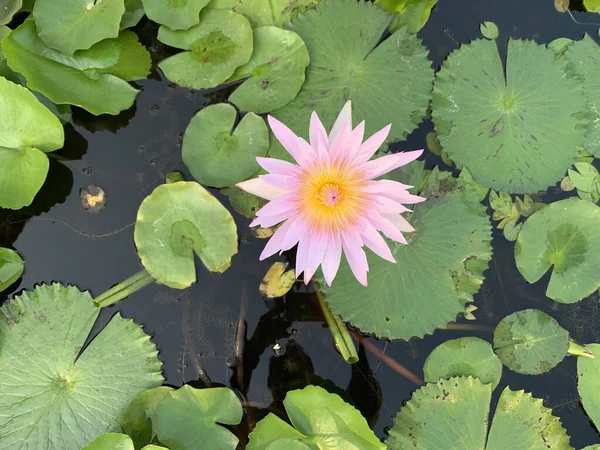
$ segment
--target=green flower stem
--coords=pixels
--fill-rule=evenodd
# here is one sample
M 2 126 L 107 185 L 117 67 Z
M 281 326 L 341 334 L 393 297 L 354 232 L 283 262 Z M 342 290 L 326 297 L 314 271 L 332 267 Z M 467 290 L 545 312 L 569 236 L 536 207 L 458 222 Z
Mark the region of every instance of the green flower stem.
M 590 359 L 595 359 L 594 355 L 589 348 L 586 347 L 576 343 L 574 341 L 570 340 L 569 341 L 569 347 L 567 352 L 568 354 L 583 357 L 592 358 Z
M 145 270 L 139 272 L 113 287 L 94 299 L 94 305 L 100 308 L 111 305 L 119 301 L 140 290 L 144 287 L 154 282 L 154 278 Z
M 318 299 L 326 321 L 334 339 L 335 344 L 345 361 L 350 364 L 355 364 L 359 360 L 356 348 L 347 327 L 338 315 L 333 313 L 325 301 L 322 293 L 317 288 L 316 293 Z

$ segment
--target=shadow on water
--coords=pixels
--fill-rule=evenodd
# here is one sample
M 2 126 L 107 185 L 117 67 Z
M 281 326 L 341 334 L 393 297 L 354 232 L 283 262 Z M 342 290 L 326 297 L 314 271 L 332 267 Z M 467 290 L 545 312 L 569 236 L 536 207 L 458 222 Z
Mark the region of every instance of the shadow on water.
M 446 340 L 473 334 L 491 342 L 492 332 L 440 330 L 424 338 L 389 343 L 368 338 L 371 347 L 360 345 L 360 362 L 354 366 L 346 365 L 336 352 L 313 295 L 300 285 L 283 299 L 265 302 L 258 292 L 258 285 L 272 261 L 257 261 L 265 241 L 253 239 L 246 232 L 249 221 L 234 213 L 241 238 L 240 249 L 227 272 L 219 276 L 199 268 L 197 284 L 181 292 L 153 284 L 117 305 L 103 310 L 94 328 L 97 333 L 117 311 L 140 322 L 158 345 L 167 384 L 178 386 L 186 382 L 201 386 L 208 383 L 230 386 L 240 391 L 246 407 L 247 421 L 235 429 L 244 443 L 249 426 L 269 412 L 285 416 L 281 401 L 288 390 L 315 383 L 336 392 L 359 409 L 382 438 L 397 412 L 416 386 L 372 353 L 372 346 L 421 377 L 424 360 L 435 346 Z M 71 283 L 96 295 L 140 269 L 133 241 L 133 226 L 139 204 L 173 170 L 180 170 L 192 180 L 181 159 L 182 135 L 192 116 L 205 105 L 227 99 L 222 91 L 201 92 L 173 86 L 155 70 L 149 79 L 138 83 L 142 90 L 134 107 L 118 116 L 94 116 L 77 109 L 67 130 L 66 148 L 57 153 L 61 160 L 52 160 L 48 180 L 33 205 L 19 212 L 0 210 L 0 245 L 16 248 L 26 262 L 25 274 L 0 298 L 43 282 Z M 585 31 L 595 38 L 598 25 L 577 25 L 569 15 L 557 13 L 551 0 L 505 1 L 442 0 L 435 8 L 427 25 L 419 34 L 430 51 L 431 64 L 437 69 L 448 53 L 478 36 L 481 21 L 494 21 L 501 29 L 500 47 L 505 49 L 507 37 L 533 39 L 544 43 L 558 37 L 581 38 Z M 579 342 L 597 342 L 600 338 L 597 294 L 575 305 L 559 305 L 544 296 L 546 279 L 530 286 L 517 271 L 513 256 L 513 245 L 496 232 L 493 239 L 494 257 L 480 293 L 476 296 L 477 324 L 492 327 L 509 312 L 536 307 L 554 316 Z M 598 436 L 579 403 L 575 384 L 576 360 L 569 357 L 549 373 L 533 377 L 516 374 L 506 369 L 495 399 L 504 386 L 531 392 L 559 415 L 572 438 L 571 444 L 579 448 L 599 441 Z M 85 211 L 80 204 L 79 189 L 90 185 L 102 187 L 107 195 L 106 207 L 98 215 Z M 155 64 L 171 51 L 155 39 L 157 27 L 146 21 L 138 27 L 143 42 L 152 51 Z M 422 148 L 432 124 L 425 121 L 405 142 L 395 145 L 396 150 Z M 600 16 L 572 11 L 576 21 L 600 23 Z M 228 206 L 228 199 L 215 190 L 216 197 Z M 560 194 L 551 188 L 549 197 Z M 438 162 L 431 154 L 430 166 Z

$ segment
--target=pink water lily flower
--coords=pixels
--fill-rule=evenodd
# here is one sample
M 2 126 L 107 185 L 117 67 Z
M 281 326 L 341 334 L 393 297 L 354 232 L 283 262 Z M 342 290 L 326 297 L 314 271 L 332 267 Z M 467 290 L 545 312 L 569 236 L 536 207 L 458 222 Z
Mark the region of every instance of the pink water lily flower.
M 268 120 L 274 135 L 298 164 L 271 158 L 257 158 L 258 162 L 269 174 L 237 184 L 238 188 L 271 201 L 256 213 L 256 218 L 250 226 L 270 227 L 283 222 L 268 242 L 260 256 L 262 260 L 278 252 L 289 250 L 297 244 L 296 277 L 304 271 L 304 282 L 308 283 L 320 265 L 327 284 L 331 284 L 338 270 L 343 252 L 354 275 L 361 284 L 366 286 L 369 267 L 363 245 L 391 263 L 396 262 L 380 231 L 390 239 L 407 244 L 402 232 L 411 232 L 415 230 L 401 214 L 410 210 L 403 205 L 421 202 L 424 198 L 411 194 L 407 191 L 411 186 L 388 180 L 374 180 L 382 175 L 414 160 L 422 154 L 423 150 L 391 154 L 369 161 L 388 136 L 391 125 L 385 127 L 363 142 L 365 121 L 352 130 L 351 103 L 346 102 L 328 136 L 316 112 L 312 113 L 310 125 L 310 143 L 294 134 L 287 126 L 269 115 Z

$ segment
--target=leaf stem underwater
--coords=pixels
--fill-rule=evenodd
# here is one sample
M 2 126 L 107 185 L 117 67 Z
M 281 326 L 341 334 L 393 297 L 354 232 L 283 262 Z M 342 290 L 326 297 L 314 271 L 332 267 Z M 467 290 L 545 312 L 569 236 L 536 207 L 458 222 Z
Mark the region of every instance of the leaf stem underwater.
M 346 362 L 350 364 L 355 364 L 359 360 L 357 351 L 348 329 L 346 325 L 339 316 L 333 313 L 327 304 L 322 293 L 317 288 L 315 291 L 325 318 L 335 342 L 337 348 Z
M 102 294 L 95 298 L 93 302 L 95 306 L 100 308 L 112 305 L 134 293 L 140 290 L 146 286 L 154 282 L 154 278 L 145 270 L 141 270 L 141 271 L 128 278 L 122 282 L 116 285 Z

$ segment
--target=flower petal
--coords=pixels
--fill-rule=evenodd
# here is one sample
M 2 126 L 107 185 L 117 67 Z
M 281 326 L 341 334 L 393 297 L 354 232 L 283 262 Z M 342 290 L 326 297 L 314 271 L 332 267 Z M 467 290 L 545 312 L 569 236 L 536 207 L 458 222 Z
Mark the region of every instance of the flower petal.
M 267 171 L 272 174 L 286 175 L 290 175 L 294 176 L 300 173 L 301 169 L 297 166 L 287 161 L 282 160 L 273 158 L 257 157 L 256 156 L 256 160 L 261 167 Z
M 307 240 L 305 234 L 304 238 L 299 240 L 297 250 L 296 256 L 296 260 L 295 273 L 297 279 L 302 272 L 303 272 L 307 264 L 308 260 L 308 254 L 310 247 L 310 242 L 308 238 Z
M 375 195 L 370 198 L 373 203 L 373 205 L 378 212 L 385 214 L 393 214 L 407 212 L 412 211 L 406 207 L 398 202 L 382 195 Z
M 329 238 L 329 243 L 321 264 L 323 273 L 326 283 L 330 286 L 338 271 L 341 262 L 342 246 L 340 238 L 335 234 L 331 234 Z
M 353 273 L 356 278 L 363 286 L 367 286 L 367 280 L 368 264 L 365 252 L 358 243 L 349 238 L 347 233 L 342 234 L 342 245 L 346 258 Z
M 353 161 L 355 158 L 355 156 L 359 150 L 364 136 L 365 121 L 363 120 L 352 132 L 348 135 L 345 143 L 346 147 L 346 153 L 348 161 Z
M 278 215 L 284 213 L 289 213 L 296 210 L 296 204 L 292 196 L 293 195 L 288 194 L 271 201 L 266 205 L 257 211 L 255 215 L 260 218 L 273 216 Z
M 273 200 L 279 197 L 288 193 L 286 190 L 275 187 L 258 178 L 248 180 L 239 183 L 235 186 L 249 193 L 260 197 L 269 200 Z
M 375 211 L 371 211 L 369 215 L 368 214 L 368 219 L 375 228 L 382 231 L 384 235 L 390 239 L 406 244 L 407 242 L 406 240 L 398 228 L 388 217 L 392 217 L 389 215 L 384 216 Z
M 311 148 L 318 148 L 319 142 L 324 142 L 327 146 L 328 142 L 328 137 L 325 129 L 317 113 L 313 111 L 311 115 L 309 135 Z
M 349 130 L 352 126 L 352 111 L 351 102 L 350 100 L 346 102 L 338 116 L 329 134 L 329 145 L 331 146 L 336 137 L 341 129 L 342 129 L 345 124 Z
M 404 232 L 411 232 L 415 231 L 414 227 L 402 216 L 399 214 L 385 215 L 384 213 L 383 217 L 387 219 L 394 224 L 399 231 Z
M 285 125 L 273 117 L 269 115 L 268 120 L 270 126 L 276 138 L 294 159 L 302 166 L 308 164 L 316 159 L 316 154 L 310 145 L 303 139 L 299 137 Z
M 277 229 L 273 235 L 269 240 L 265 246 L 259 258 L 260 262 L 265 259 L 280 251 L 282 242 L 291 225 L 291 220 L 287 220 Z
M 359 164 L 363 164 L 369 160 L 381 146 L 385 141 L 391 129 L 391 123 L 379 131 L 374 134 L 361 145 L 355 157 L 355 162 Z
M 405 152 L 387 155 L 367 162 L 364 165 L 364 176 L 369 179 L 378 177 L 392 170 L 402 166 L 418 158 L 423 152 L 423 150 L 416 150 L 418 151 Z
M 287 220 L 291 222 L 290 227 L 282 243 L 281 250 L 284 251 L 290 250 L 293 247 L 302 239 L 306 233 L 308 229 L 303 220 L 299 217 L 297 217 Z
M 263 180 L 270 185 L 288 192 L 295 190 L 298 186 L 298 182 L 296 177 L 289 175 L 269 174 L 264 175 L 259 175 L 259 179 Z
M 366 219 L 360 222 L 360 231 L 364 244 L 376 254 L 382 258 L 393 263 L 397 263 L 388 245 L 375 228 Z
M 328 246 L 327 234 L 321 233 L 310 238 L 311 241 L 307 264 L 304 270 L 304 281 L 306 285 L 312 278 L 322 261 Z

